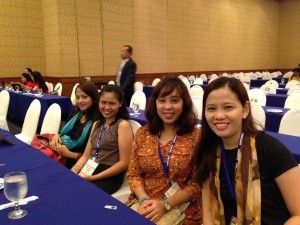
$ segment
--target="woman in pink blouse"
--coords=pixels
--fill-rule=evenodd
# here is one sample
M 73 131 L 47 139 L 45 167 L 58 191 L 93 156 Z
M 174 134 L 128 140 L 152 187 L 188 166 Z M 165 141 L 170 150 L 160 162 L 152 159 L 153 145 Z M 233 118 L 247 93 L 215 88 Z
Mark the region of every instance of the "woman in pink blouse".
M 201 210 L 199 202 L 201 192 L 199 187 L 192 181 L 193 166 L 194 166 L 192 158 L 195 146 L 199 140 L 199 129 L 195 128 L 197 121 L 196 115 L 193 110 L 193 104 L 186 86 L 180 79 L 176 78 L 168 77 L 159 82 L 154 90 L 146 111 L 147 125 L 140 128 L 136 133 L 133 144 L 127 177 L 132 193 L 129 198 L 128 204 L 142 215 L 154 222 L 160 225 L 160 220 L 171 208 L 187 207 L 180 210 L 185 214 L 184 224 L 202 224 Z M 172 195 L 170 190 L 171 187 L 180 189 Z

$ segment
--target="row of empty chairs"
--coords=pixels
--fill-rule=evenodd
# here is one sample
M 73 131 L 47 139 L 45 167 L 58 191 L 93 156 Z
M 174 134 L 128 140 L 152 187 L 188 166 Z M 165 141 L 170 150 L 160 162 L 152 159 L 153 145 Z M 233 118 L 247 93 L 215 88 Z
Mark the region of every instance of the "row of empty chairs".
M 31 103 L 26 113 L 22 127 L 21 133 L 15 135 L 17 138 L 24 142 L 30 145 L 33 138 L 37 131 L 38 123 L 40 115 L 41 109 L 41 105 L 39 100 L 38 99 L 34 99 Z M 61 110 L 60 106 L 56 103 L 53 103 L 48 109 L 45 115 L 42 125 L 40 133 L 49 133 L 53 134 L 58 133 L 60 127 L 61 119 Z
M 57 93 L 60 97 L 62 94 L 62 83 L 60 83 L 60 82 L 55 85 L 55 87 L 53 87 L 53 83 L 49 82 L 46 81 L 45 83 L 48 89 L 49 93 L 53 93 L 54 91 L 57 92 Z

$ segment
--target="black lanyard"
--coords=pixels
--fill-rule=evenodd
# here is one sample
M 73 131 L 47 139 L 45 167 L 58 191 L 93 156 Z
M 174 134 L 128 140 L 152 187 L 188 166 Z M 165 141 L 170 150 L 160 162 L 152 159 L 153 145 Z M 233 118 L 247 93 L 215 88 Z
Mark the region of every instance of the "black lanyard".
M 159 155 L 163 168 L 165 175 L 168 179 L 169 175 L 169 167 L 170 157 L 171 159 L 173 149 L 176 142 L 177 136 L 177 132 L 175 135 L 171 144 L 170 151 L 169 149 L 168 156 L 166 162 L 165 161 L 165 160 L 162 154 L 160 146 L 160 138 L 161 134 L 159 131 L 158 136 L 158 151 Z
M 232 199 L 236 202 L 235 189 L 235 177 L 233 183 L 230 178 L 228 169 L 227 165 L 225 151 L 224 144 L 222 141 L 221 146 L 221 152 L 223 163 L 224 168 L 227 182 Z M 238 164 L 238 161 L 242 145 L 243 137 L 244 137 L 244 133 L 242 132 L 240 136 L 237 152 L 236 160 L 235 165 L 235 175 L 236 173 L 237 168 Z
M 94 159 L 97 155 L 98 157 L 98 155 L 100 148 L 100 142 L 101 138 L 103 138 L 108 130 L 110 126 L 114 121 L 114 119 L 106 128 L 105 130 L 104 127 L 104 123 L 102 126 L 100 132 L 98 136 L 96 147 L 96 148 Z

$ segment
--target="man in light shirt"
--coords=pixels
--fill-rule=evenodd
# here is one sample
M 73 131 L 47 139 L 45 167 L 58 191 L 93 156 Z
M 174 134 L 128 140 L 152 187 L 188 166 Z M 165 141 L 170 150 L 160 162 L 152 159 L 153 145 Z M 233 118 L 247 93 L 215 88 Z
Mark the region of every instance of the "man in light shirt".
M 132 53 L 133 49 L 130 45 L 124 45 L 121 51 L 121 55 L 122 61 L 118 70 L 116 78 L 116 84 L 120 86 L 122 89 L 124 93 L 124 97 L 126 105 L 129 106 L 131 98 L 134 92 L 134 87 L 136 72 L 136 64 L 131 58 Z

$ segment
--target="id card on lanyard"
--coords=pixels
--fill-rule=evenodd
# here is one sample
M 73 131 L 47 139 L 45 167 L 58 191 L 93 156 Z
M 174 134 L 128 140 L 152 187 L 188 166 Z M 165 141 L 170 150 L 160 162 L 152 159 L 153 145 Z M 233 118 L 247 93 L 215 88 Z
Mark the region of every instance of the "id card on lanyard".
M 226 177 L 226 179 L 231 196 L 234 201 L 235 202 L 236 202 L 235 187 L 235 179 L 234 177 L 234 181 L 231 181 L 227 165 L 225 151 L 224 143 L 222 141 L 221 146 L 221 154 L 223 162 L 224 169 Z M 242 145 L 243 137 L 244 137 L 244 133 L 242 132 L 240 136 L 239 142 L 238 145 L 237 154 L 235 164 L 235 173 L 233 174 L 236 174 L 237 166 L 238 166 L 238 162 Z
M 169 150 L 167 159 L 165 160 L 162 154 L 160 146 L 160 138 L 161 134 L 159 131 L 158 138 L 158 155 L 159 153 L 160 161 L 161 161 L 165 176 L 168 178 L 169 176 L 169 169 L 170 159 L 172 155 L 172 152 L 176 142 L 177 138 L 177 132 L 175 135 L 171 144 L 171 146 Z

